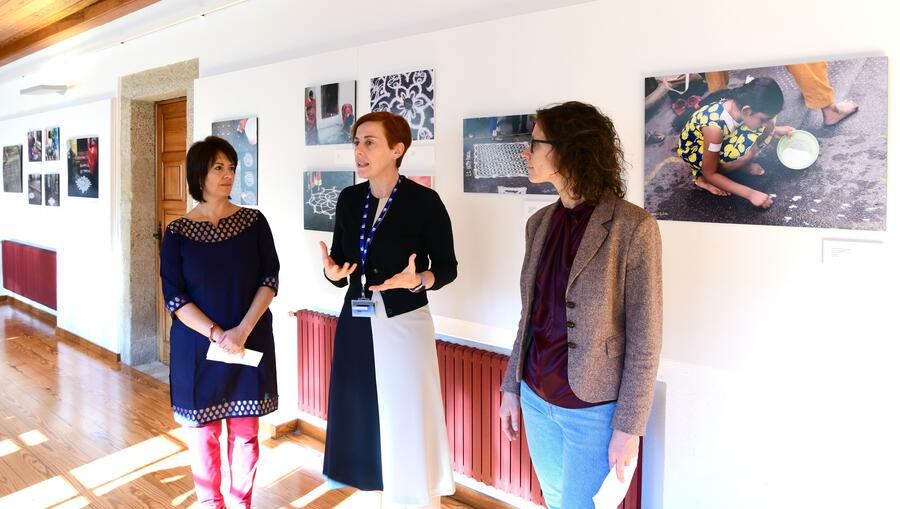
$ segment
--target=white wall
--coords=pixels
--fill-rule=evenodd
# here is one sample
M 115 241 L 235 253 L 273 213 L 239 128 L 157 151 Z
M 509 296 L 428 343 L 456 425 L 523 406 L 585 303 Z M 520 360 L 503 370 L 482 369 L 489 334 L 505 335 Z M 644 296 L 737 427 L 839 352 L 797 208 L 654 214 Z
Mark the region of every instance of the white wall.
M 149 36 L 114 58 L 108 69 L 151 67 L 185 59 L 197 40 L 202 43 L 201 79 L 196 82 L 195 139 L 207 135 L 211 121 L 254 113 L 259 116 L 260 206 L 272 225 L 282 263 L 281 292 L 273 304 L 283 407 L 291 409 L 296 397 L 295 328 L 286 311 L 306 307 L 337 310 L 343 294 L 321 279 L 317 242 L 330 236 L 302 230 L 301 173 L 309 169 L 334 169 L 334 147 L 304 147 L 302 93 L 307 85 L 357 79 L 357 115 L 367 112 L 367 79 L 387 73 L 433 67 L 436 80 L 436 140 L 433 144 L 435 183 L 453 218 L 461 275 L 455 283 L 431 296 L 441 332 L 509 347 L 518 314 L 518 274 L 523 252 L 523 205 L 521 197 L 462 194 L 462 118 L 527 112 L 551 102 L 574 98 L 595 103 L 614 119 L 632 166 L 628 199 L 642 203 L 643 77 L 685 70 L 752 67 L 810 60 L 875 55 L 900 56 L 900 41 L 892 24 L 896 8 L 881 0 L 865 0 L 858 3 L 761 0 L 740 15 L 708 14 L 717 37 L 703 38 L 698 32 L 703 15 L 684 4 L 656 1 L 623 3 L 597 2 L 403 38 L 215 76 L 209 70 L 253 61 L 247 55 L 276 52 L 265 37 L 226 38 L 235 48 L 207 44 L 226 34 L 244 33 L 243 14 L 210 19 L 203 27 L 183 26 Z M 664 433 L 664 467 L 645 480 L 661 486 L 664 508 L 883 507 L 892 503 L 898 441 L 894 369 L 898 355 L 896 304 L 897 271 L 889 262 L 898 256 L 896 227 L 900 179 L 888 178 L 888 233 L 662 222 L 665 289 L 664 349 L 659 378 L 666 386 Z M 870 239 L 883 242 L 884 260 L 846 269 L 821 264 L 822 238 Z M 252 31 L 280 33 L 284 17 L 268 2 L 250 2 L 234 9 L 254 9 Z M 27 234 L 44 245 L 58 238 L 45 229 L 10 226 L 5 213 L 1 233 Z M 42 120 L 0 129 L 3 144 L 33 127 L 51 125 Z M 0 205 L 23 217 L 28 205 L 11 205 L 4 194 Z M 900 108 L 891 100 L 888 121 L 896 124 Z M 900 144 L 891 129 L 888 153 L 896 154 Z M 62 209 L 32 212 L 62 219 Z M 900 93 L 897 79 L 889 79 L 890 94 Z M 0 105 L 14 97 L 2 88 Z M 889 174 L 897 171 L 896 157 L 891 156 Z M 298 27 L 320 22 L 297 18 Z M 71 229 L 59 229 L 59 239 L 71 235 Z M 71 133 L 61 121 L 63 140 Z M 108 83 L 116 78 L 97 71 Z
M 886 259 L 897 255 L 895 235 L 888 233 L 663 222 L 665 293 L 665 342 L 660 377 L 666 387 L 664 472 L 651 473 L 647 482 L 663 483 L 663 505 L 668 508 L 842 507 L 885 502 L 888 471 L 896 472 L 891 456 L 900 450 L 888 424 L 895 422 L 889 373 L 897 354 L 896 332 L 882 283 L 897 280 Z M 434 171 L 436 185 L 452 216 L 461 273 L 457 282 L 430 296 L 440 332 L 510 346 L 518 316 L 518 274 L 523 252 L 523 198 L 462 193 L 462 118 L 526 112 L 556 100 L 579 99 L 595 103 L 614 118 L 632 165 L 628 199 L 642 203 L 643 77 L 670 71 L 753 66 L 860 55 L 898 54 L 900 46 L 880 17 L 845 11 L 841 23 L 852 36 L 836 38 L 818 28 L 835 22 L 831 8 L 763 2 L 754 12 L 773 12 L 770 20 L 751 35 L 758 43 L 701 46 L 679 35 L 667 16 L 647 17 L 652 8 L 598 2 L 368 45 L 201 79 L 197 81 L 195 138 L 208 134 L 211 120 L 245 111 L 260 115 L 260 207 L 271 220 L 283 266 L 281 293 L 275 303 L 280 355 L 290 361 L 279 368 L 283 383 L 293 384 L 293 325 L 284 311 L 302 306 L 338 310 L 342 293 L 322 280 L 317 242 L 331 236 L 302 230 L 301 171 L 333 167 L 334 147 L 304 147 L 301 93 L 308 84 L 358 79 L 358 113 L 368 112 L 368 78 L 392 72 L 434 68 L 436 83 L 436 131 Z M 886 260 L 851 270 L 831 268 L 820 263 L 823 237 L 883 240 Z M 898 200 L 897 179 L 890 180 L 889 198 Z M 896 207 L 889 207 L 889 225 L 897 221 Z M 899 148 L 895 136 L 889 140 L 891 153 Z M 898 118 L 897 106 L 891 105 L 890 118 Z M 839 482 L 846 472 L 850 484 Z
M 201 77 L 401 36 L 420 33 L 586 1 L 579 0 L 421 0 L 412 5 L 407 0 L 381 0 L 376 4 L 366 5 L 356 0 L 249 0 L 239 3 L 234 0 L 161 0 L 134 13 L 25 57 L 0 68 L 0 120 L 57 107 L 73 102 L 84 102 L 116 94 L 117 77 L 199 57 Z M 19 96 L 19 90 L 42 84 L 66 84 L 71 87 L 63 97 L 55 95 Z
M 0 146 L 23 144 L 23 193 L 0 193 L 0 238 L 21 241 L 57 250 L 57 325 L 114 352 L 120 351 L 115 335 L 114 304 L 119 295 L 111 266 L 112 208 L 111 179 L 113 171 L 111 126 L 113 100 L 108 99 L 0 122 Z M 93 136 L 99 137 L 99 198 L 68 197 L 67 139 Z M 27 156 L 27 131 L 56 126 L 60 128 L 60 159 L 56 161 L 29 162 Z M 58 173 L 60 177 L 60 207 L 29 205 L 27 197 L 27 175 L 33 173 Z

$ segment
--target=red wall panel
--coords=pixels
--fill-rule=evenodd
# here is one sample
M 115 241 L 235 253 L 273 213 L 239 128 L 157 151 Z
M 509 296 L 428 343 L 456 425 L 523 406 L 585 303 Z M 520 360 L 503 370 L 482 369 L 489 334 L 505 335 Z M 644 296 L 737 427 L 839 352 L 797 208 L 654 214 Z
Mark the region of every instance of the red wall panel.
M 4 239 L 2 243 L 3 265 L 3 285 L 7 290 L 42 304 L 55 310 L 57 306 L 56 257 L 55 251 L 40 248 Z

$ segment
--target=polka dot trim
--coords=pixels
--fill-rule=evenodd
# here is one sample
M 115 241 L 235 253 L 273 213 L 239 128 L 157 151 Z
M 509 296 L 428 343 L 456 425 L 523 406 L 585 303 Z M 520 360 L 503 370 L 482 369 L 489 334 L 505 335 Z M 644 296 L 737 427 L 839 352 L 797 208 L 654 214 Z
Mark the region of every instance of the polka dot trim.
M 242 208 L 233 214 L 220 220 L 217 229 L 209 221 L 195 221 L 185 218 L 180 218 L 171 222 L 167 228 L 172 234 L 178 234 L 195 241 L 208 243 L 221 242 L 233 238 L 253 225 L 260 218 L 260 213 L 257 209 Z
M 167 310 L 171 313 L 175 313 L 179 309 L 191 301 L 183 296 L 175 296 L 166 302 L 166 306 Z
M 229 401 L 209 407 L 198 409 L 191 409 L 173 406 L 175 420 L 180 424 L 188 426 L 199 426 L 214 421 L 228 418 L 253 416 L 258 417 L 275 411 L 278 407 L 278 397 L 259 400 L 245 400 Z
M 269 276 L 264 278 L 260 284 L 260 286 L 266 286 L 272 288 L 277 295 L 278 289 L 278 284 L 279 284 L 277 276 Z

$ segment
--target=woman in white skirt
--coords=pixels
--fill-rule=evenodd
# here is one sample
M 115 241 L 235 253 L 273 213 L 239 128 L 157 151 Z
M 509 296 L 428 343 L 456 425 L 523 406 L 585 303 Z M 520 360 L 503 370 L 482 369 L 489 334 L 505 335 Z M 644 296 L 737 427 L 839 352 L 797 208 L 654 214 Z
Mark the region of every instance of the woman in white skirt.
M 426 295 L 455 280 L 457 271 L 450 218 L 437 193 L 400 175 L 399 167 L 411 141 L 410 127 L 402 117 L 382 111 L 362 116 L 353 126 L 356 168 L 360 178 L 369 180 L 343 190 L 337 202 L 335 227 L 331 251 L 321 242 L 325 277 L 337 287 L 349 286 L 336 330 L 328 408 L 328 424 L 323 472 L 331 487 L 350 486 L 369 491 L 381 491 L 385 507 L 440 507 L 440 497 L 455 492 L 441 394 L 433 324 Z

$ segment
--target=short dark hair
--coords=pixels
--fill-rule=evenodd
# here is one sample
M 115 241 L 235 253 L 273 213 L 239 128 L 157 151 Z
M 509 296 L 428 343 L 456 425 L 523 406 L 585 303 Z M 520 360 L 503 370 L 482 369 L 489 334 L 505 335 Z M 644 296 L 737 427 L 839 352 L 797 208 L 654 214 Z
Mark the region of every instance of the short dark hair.
M 195 142 L 188 151 L 186 157 L 186 177 L 190 194 L 197 202 L 204 202 L 203 193 L 203 184 L 210 168 L 215 162 L 217 154 L 221 153 L 233 164 L 237 165 L 237 154 L 234 148 L 224 139 L 214 136 L 208 136 L 202 141 Z
M 412 140 L 412 136 L 410 127 L 407 121 L 401 116 L 388 112 L 372 112 L 364 115 L 355 122 L 352 128 L 352 138 L 356 138 L 356 132 L 359 126 L 366 122 L 377 122 L 381 124 L 385 134 L 388 145 L 391 149 L 398 143 L 404 143 L 404 152 L 397 160 L 397 167 L 399 168 L 402 162 L 403 157 L 410 147 Z
M 739 107 L 749 106 L 755 112 L 761 112 L 765 114 L 773 116 L 778 114 L 783 108 L 784 104 L 784 98 L 782 90 L 776 81 L 771 78 L 765 77 L 760 77 L 754 79 L 738 88 L 733 91 L 733 96 Z
M 576 101 L 570 101 L 538 110 L 536 120 L 554 149 L 550 156 L 554 158 L 560 174 L 565 178 L 574 196 L 594 204 L 598 203 L 604 193 L 609 192 L 622 199 L 625 194 L 624 172 L 625 168 L 624 156 L 619 137 L 611 120 L 592 105 Z

